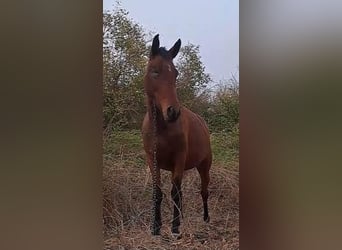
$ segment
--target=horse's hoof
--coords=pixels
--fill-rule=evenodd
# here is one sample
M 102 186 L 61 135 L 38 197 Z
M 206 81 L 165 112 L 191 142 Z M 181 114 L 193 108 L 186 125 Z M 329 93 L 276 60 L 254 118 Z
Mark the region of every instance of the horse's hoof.
M 179 233 L 173 233 L 172 231 L 172 237 L 178 240 L 179 239 L 183 238 L 182 237 L 181 233 L 177 232 Z
M 180 234 L 179 229 L 178 227 L 172 227 L 171 231 L 173 235 L 174 234 Z
M 208 216 L 206 217 L 204 217 L 204 221 L 207 223 L 211 222 L 210 221 L 210 217 Z
M 152 235 L 155 236 L 161 235 L 160 234 L 160 229 L 155 229 L 153 230 L 152 231 Z

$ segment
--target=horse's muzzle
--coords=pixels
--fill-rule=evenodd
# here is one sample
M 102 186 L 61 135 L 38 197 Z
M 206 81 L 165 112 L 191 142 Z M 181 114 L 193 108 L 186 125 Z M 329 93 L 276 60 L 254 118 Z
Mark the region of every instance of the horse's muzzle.
M 180 115 L 180 110 L 179 108 L 177 112 L 176 109 L 174 107 L 170 106 L 167 109 L 167 121 L 170 122 L 175 122 L 178 118 Z

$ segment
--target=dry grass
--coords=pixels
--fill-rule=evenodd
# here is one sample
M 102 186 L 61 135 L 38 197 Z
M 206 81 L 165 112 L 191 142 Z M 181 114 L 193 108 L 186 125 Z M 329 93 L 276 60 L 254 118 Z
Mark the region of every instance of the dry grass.
M 129 145 L 117 140 L 118 147 L 110 152 L 105 152 L 103 179 L 104 205 L 104 229 L 105 249 L 239 249 L 239 206 L 238 163 L 228 166 L 221 163 L 213 163 L 211 171 L 211 182 L 209 186 L 209 212 L 211 219 L 210 223 L 204 223 L 203 218 L 203 207 L 200 192 L 200 179 L 196 170 L 188 170 L 184 177 L 182 186 L 183 192 L 183 211 L 184 217 L 181 224 L 182 239 L 173 239 L 170 231 L 173 207 L 170 195 L 171 190 L 170 173 L 162 170 L 162 190 L 164 194 L 162 206 L 162 218 L 163 224 L 160 236 L 151 236 L 150 229 L 150 224 L 152 208 L 151 176 L 147 167 L 140 162 L 144 155 L 142 148 L 137 147 L 133 150 L 125 150 Z

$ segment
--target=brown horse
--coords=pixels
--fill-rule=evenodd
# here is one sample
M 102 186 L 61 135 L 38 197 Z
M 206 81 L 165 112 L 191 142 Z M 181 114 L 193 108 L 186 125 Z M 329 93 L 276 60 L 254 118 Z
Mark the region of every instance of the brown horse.
M 147 161 L 151 172 L 153 176 L 153 204 L 154 210 L 153 214 L 152 231 L 152 235 L 159 235 L 162 223 L 160 207 L 162 200 L 162 193 L 160 187 L 160 169 L 168 170 L 172 172 L 172 188 L 171 195 L 174 202 L 174 211 L 172 223 L 172 234 L 179 234 L 180 218 L 182 203 L 182 199 L 181 184 L 184 171 L 196 167 L 201 177 L 201 194 L 203 202 L 204 212 L 204 221 L 209 222 L 208 206 L 207 203 L 208 198 L 209 170 L 211 165 L 212 159 L 208 127 L 202 118 L 188 109 L 180 105 L 176 91 L 176 78 L 178 73 L 173 63 L 173 59 L 178 54 L 181 44 L 180 38 L 171 49 L 167 50 L 163 47 L 159 47 L 159 35 L 156 35 L 153 40 L 149 59 L 144 80 L 144 87 L 147 100 L 147 112 L 143 121 L 142 130 L 144 148 L 147 155 Z

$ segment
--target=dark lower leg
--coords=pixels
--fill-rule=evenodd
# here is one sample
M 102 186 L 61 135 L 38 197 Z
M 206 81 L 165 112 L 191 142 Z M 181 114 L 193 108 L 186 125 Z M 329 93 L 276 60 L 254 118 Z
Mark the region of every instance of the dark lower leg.
M 210 220 L 210 218 L 208 212 L 208 202 L 207 204 L 208 196 L 208 190 L 206 189 L 207 190 L 202 190 L 201 193 L 203 202 L 204 216 L 203 218 L 205 222 L 209 222 Z
M 201 193 L 203 204 L 203 218 L 205 222 L 209 222 L 210 221 L 210 217 L 208 211 L 208 202 L 207 204 L 209 194 L 208 193 L 208 186 L 210 181 L 209 170 L 210 167 L 208 167 L 207 163 L 204 162 L 200 169 L 199 167 L 198 169 L 201 179 Z
M 173 201 L 174 201 L 174 212 L 172 224 L 172 233 L 179 233 L 180 219 L 180 217 L 182 209 L 182 198 L 181 185 L 179 181 L 178 183 L 174 183 L 172 189 L 171 193 Z
M 153 188 L 153 198 L 154 196 L 153 205 L 154 210 L 153 213 L 153 217 L 152 234 L 155 235 L 160 235 L 160 229 L 162 225 L 161 218 L 161 210 L 162 194 L 161 190 L 159 186 L 155 186 L 157 187 Z

